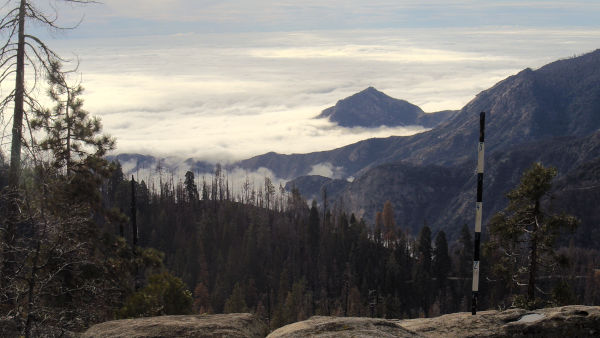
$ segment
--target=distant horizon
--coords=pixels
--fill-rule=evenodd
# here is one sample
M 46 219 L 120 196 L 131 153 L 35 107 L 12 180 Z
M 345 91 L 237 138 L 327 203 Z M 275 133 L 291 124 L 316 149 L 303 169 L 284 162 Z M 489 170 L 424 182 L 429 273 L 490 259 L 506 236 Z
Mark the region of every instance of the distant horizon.
M 410 135 L 423 129 L 406 128 L 346 129 L 313 117 L 340 100 L 372 86 L 392 97 L 410 102 L 427 112 L 460 109 L 482 91 L 525 68 L 538 68 L 550 62 L 590 52 L 600 47 L 600 21 L 594 13 L 600 13 L 600 3 L 588 0 L 564 1 L 435 1 L 431 2 L 376 0 L 366 3 L 355 0 L 303 1 L 232 0 L 228 2 L 180 0 L 105 0 L 103 5 L 75 6 L 58 5 L 59 20 L 66 26 L 82 22 L 76 29 L 64 32 L 37 32 L 64 57 L 78 60 L 80 75 L 72 80 L 83 82 L 86 111 L 103 119 L 104 131 L 118 139 L 115 153 L 137 153 L 158 156 L 175 156 L 214 162 L 231 162 L 270 152 L 301 153 L 333 149 L 372 137 Z M 5 118 L 3 146 L 7 144 L 5 126 L 9 119 Z

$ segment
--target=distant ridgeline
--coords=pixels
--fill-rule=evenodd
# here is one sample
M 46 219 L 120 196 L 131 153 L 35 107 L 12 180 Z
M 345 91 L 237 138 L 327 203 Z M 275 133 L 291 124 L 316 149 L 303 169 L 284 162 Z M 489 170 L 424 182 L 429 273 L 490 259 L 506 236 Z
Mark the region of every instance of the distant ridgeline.
M 344 209 L 364 218 L 368 224 L 373 224 L 376 211 L 388 200 L 394 205 L 396 223 L 416 233 L 426 222 L 435 230 L 444 229 L 451 239 L 456 239 L 463 223 L 471 224 L 474 216 L 470 206 L 474 200 L 476 155 L 479 112 L 487 111 L 486 170 L 485 190 L 486 210 L 484 224 L 496 212 L 506 205 L 505 193 L 517 184 L 521 173 L 534 161 L 541 161 L 544 165 L 557 167 L 559 174 L 555 186 L 556 205 L 582 219 L 577 240 L 587 246 L 598 246 L 600 235 L 595 226 L 600 218 L 600 210 L 589 204 L 574 201 L 597 201 L 600 176 L 596 174 L 600 152 L 600 50 L 577 57 L 554 62 L 536 70 L 526 69 L 500 82 L 479 94 L 461 110 L 428 114 L 408 102 L 392 98 L 371 87 L 340 101 L 334 106 L 323 111 L 317 118 L 325 118 L 347 127 L 418 125 L 429 126 L 432 130 L 411 136 L 369 139 L 329 151 L 287 155 L 271 152 L 229 165 L 223 169 L 241 168 L 251 173 L 263 167 L 269 169 L 276 178 L 288 181 L 286 188 L 297 187 L 304 197 L 322 202 L 323 188 L 327 189 L 328 205 L 340 202 Z M 184 165 L 197 173 L 210 173 L 215 169 L 213 165 L 188 159 Z M 314 168 L 323 165 L 337 169 L 333 177 L 308 176 Z M 118 155 L 121 162 L 133 159 L 128 155 Z M 139 157 L 137 163 L 146 163 L 147 158 Z M 586 176 L 584 183 L 576 177 Z

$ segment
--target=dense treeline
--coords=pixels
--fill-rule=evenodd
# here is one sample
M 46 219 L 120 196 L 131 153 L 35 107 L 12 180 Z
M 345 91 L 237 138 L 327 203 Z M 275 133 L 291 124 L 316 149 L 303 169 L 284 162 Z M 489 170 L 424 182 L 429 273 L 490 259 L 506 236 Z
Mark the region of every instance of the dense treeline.
M 472 259 L 473 247 L 470 228 L 464 225 L 459 242 L 448 244 L 443 230 L 435 233 L 425 224 L 417 236 L 410 235 L 394 222 L 393 207 L 389 202 L 385 204 L 372 225 L 345 213 L 340 206 L 319 206 L 313 201 L 310 206 L 295 189 L 290 192 L 275 188 L 269 179 L 258 188 L 247 182 L 235 193 L 218 165 L 215 174 L 207 181 L 198 182 L 191 171 L 187 173 L 184 180 L 176 182 L 173 178 L 148 185 L 143 181 L 136 184 L 140 244 L 165 251 L 167 266 L 193 290 L 195 312 L 254 312 L 266 319 L 272 329 L 314 315 L 378 316 L 392 318 L 415 317 L 470 310 Z M 598 304 L 597 286 L 600 281 L 600 276 L 594 268 L 600 263 L 597 251 L 578 249 L 572 245 L 563 251 L 564 264 L 550 276 L 544 276 L 537 286 L 548 293 L 540 296 L 546 304 L 584 303 Z M 481 282 L 480 308 L 503 308 L 513 305 L 514 296 L 522 292 L 509 281 L 491 274 L 490 261 L 484 258 L 482 275 L 488 277 Z M 110 207 L 128 211 L 131 195 L 131 184 L 118 169 L 105 186 L 105 201 Z M 489 252 L 491 258 L 499 252 Z M 570 257 L 573 264 L 566 264 Z

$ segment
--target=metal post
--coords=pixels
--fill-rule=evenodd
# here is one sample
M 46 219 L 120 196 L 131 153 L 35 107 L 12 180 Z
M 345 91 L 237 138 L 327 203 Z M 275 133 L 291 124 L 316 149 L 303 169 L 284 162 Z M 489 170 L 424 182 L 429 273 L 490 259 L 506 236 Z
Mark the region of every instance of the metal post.
M 482 224 L 482 194 L 483 182 L 484 160 L 484 139 L 485 117 L 485 112 L 480 112 L 480 126 L 478 152 L 477 177 L 477 190 L 476 213 L 474 244 L 473 276 L 472 293 L 472 315 L 475 315 L 477 310 L 477 304 L 479 288 L 480 255 L 481 226 Z

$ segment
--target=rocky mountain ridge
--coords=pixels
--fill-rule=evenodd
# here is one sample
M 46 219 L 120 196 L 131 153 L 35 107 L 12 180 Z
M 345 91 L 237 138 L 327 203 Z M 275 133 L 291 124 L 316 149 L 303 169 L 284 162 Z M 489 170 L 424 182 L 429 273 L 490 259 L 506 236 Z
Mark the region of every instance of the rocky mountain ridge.
M 315 118 L 326 118 L 344 127 L 363 127 L 370 128 L 384 126 L 403 126 L 418 125 L 427 128 L 434 127 L 440 123 L 452 117 L 457 112 L 449 110 L 433 113 L 426 113 L 419 107 L 404 100 L 395 99 L 372 87 L 368 88 L 347 98 L 338 101 L 335 106 L 325 109 Z

